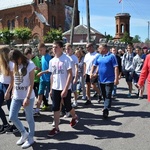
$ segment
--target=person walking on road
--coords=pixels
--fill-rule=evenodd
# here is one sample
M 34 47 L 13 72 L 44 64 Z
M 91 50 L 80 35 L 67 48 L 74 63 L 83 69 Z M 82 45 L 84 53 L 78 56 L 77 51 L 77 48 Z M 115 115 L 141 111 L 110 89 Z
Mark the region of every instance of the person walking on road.
M 84 60 L 84 73 L 83 73 L 85 78 L 86 86 L 86 92 L 87 102 L 86 100 L 85 105 L 89 105 L 91 104 L 91 100 L 90 89 L 92 86 L 93 90 L 95 90 L 98 94 L 98 98 L 100 102 L 101 100 L 101 92 L 99 88 L 97 87 L 98 79 L 97 77 L 90 79 L 90 73 L 93 63 L 95 59 L 95 58 L 100 54 L 95 51 L 92 43 L 87 43 L 86 48 L 88 53 L 85 55 Z
M 51 59 L 49 65 L 49 72 L 51 72 L 51 88 L 50 93 L 52 100 L 52 109 L 54 112 L 54 121 L 55 127 L 49 132 L 48 136 L 51 137 L 52 137 L 59 133 L 60 131 L 58 125 L 59 127 L 60 111 L 61 103 L 63 103 L 65 107 L 67 112 L 70 112 L 72 119 L 70 123 L 71 127 L 74 127 L 78 122 L 78 117 L 75 112 L 74 108 L 72 108 L 71 101 L 71 89 L 72 73 L 71 62 L 69 58 L 66 54 L 63 53 L 63 44 L 61 41 L 57 41 L 53 43 L 53 51 L 55 55 L 54 58 Z M 64 102 L 61 102 L 62 101 Z
M 133 52 L 133 46 L 130 44 L 128 44 L 127 47 L 127 52 L 123 55 L 122 60 L 122 71 L 125 76 L 126 81 L 128 86 L 129 92 L 127 96 L 129 98 L 131 97 L 132 89 L 133 88 L 132 85 L 132 79 L 133 81 L 132 72 L 132 68 L 133 58 L 135 55 Z
M 150 101 L 150 55 L 149 53 L 146 57 L 145 61 L 144 62 L 143 68 L 142 68 L 140 76 L 138 82 L 139 89 L 142 89 L 144 86 L 146 79 L 147 81 L 147 89 L 148 101 Z
M 11 94 L 13 78 L 13 72 L 12 74 L 13 66 L 13 62 L 9 61 L 8 55 L 10 50 L 8 47 L 5 47 L 0 49 L 0 62 L 1 66 L 0 67 L 0 117 L 2 121 L 2 125 L 0 129 L 0 134 L 2 134 L 6 132 L 11 129 L 11 127 L 6 118 L 5 112 L 4 111 L 2 107 L 5 99 L 6 101 L 7 99 L 7 104 L 8 110 L 10 109 L 11 99 Z
M 13 88 L 12 102 L 11 103 L 9 116 L 9 120 L 13 122 L 16 127 L 17 127 L 21 134 L 21 138 L 15 143 L 18 145 L 23 145 L 20 147 L 24 148 L 27 148 L 31 146 L 34 142 L 34 138 L 33 140 L 34 134 L 35 126 L 33 114 L 33 107 L 34 103 L 35 95 L 33 88 L 34 82 L 34 72 L 35 66 L 33 62 L 29 60 L 18 50 L 11 50 L 9 53 L 9 59 L 14 63 L 13 74 L 14 81 Z M 29 128 L 28 133 L 25 128 L 21 122 L 18 117 L 18 115 L 19 111 L 22 105 L 25 111 L 26 119 L 28 123 Z
M 109 52 L 106 44 L 100 44 L 98 50 L 100 54 L 100 55 L 95 58 L 91 71 L 90 78 L 92 79 L 95 75 L 94 71 L 98 66 L 98 77 L 102 94 L 104 101 L 103 118 L 107 118 L 109 114 L 109 109 L 111 106 L 111 101 L 113 86 L 118 84 L 119 83 L 119 79 L 118 77 L 119 73 L 118 68 L 118 64 L 115 55 Z

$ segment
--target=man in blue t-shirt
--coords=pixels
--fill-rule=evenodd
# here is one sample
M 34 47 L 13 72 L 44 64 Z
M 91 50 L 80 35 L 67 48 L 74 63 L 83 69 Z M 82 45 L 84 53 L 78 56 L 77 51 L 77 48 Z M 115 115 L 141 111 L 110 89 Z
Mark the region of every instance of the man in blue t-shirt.
M 40 80 L 38 94 L 38 99 L 36 104 L 37 106 L 34 113 L 34 116 L 38 116 L 40 115 L 39 111 L 42 100 L 45 97 L 43 97 L 45 90 L 48 94 L 50 90 L 50 74 L 49 72 L 45 73 L 43 72 L 47 70 L 48 70 L 49 66 L 49 61 L 51 60 L 51 56 L 49 54 L 46 49 L 46 47 L 44 43 L 40 43 L 38 47 L 40 55 L 42 55 L 41 60 L 41 72 L 37 74 L 39 75 L 36 76 L 40 76 Z M 43 106 L 43 110 L 47 107 L 49 106 Z
M 95 59 L 92 67 L 91 72 L 90 78 L 93 78 L 98 74 L 100 86 L 102 93 L 103 99 L 104 97 L 104 102 L 103 117 L 106 118 L 108 117 L 109 112 L 109 108 L 111 105 L 111 100 L 112 92 L 114 84 L 117 85 L 119 83 L 118 78 L 119 73 L 118 68 L 118 64 L 115 55 L 109 52 L 108 53 L 107 45 L 105 44 L 100 44 L 98 50 L 100 54 L 100 55 L 95 58 L 97 59 Z M 98 72 L 95 74 L 93 74 L 94 70 L 98 67 Z

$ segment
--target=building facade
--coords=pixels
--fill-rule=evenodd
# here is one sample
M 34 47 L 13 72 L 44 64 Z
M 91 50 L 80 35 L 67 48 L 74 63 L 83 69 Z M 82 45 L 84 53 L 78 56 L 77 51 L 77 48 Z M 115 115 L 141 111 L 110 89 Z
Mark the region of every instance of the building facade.
M 72 20 L 72 16 L 73 10 L 74 0 L 20 0 L 22 1 L 14 0 L 15 1 L 9 0 L 5 0 L 4 4 L 0 6 L 0 30 L 6 28 L 13 30 L 14 28 L 21 27 L 28 27 L 32 30 L 32 34 L 33 38 L 37 39 L 37 38 L 41 41 L 43 41 L 43 37 L 50 29 L 51 28 L 55 28 L 57 29 L 61 27 L 62 31 L 66 31 L 70 29 L 71 24 Z M 78 5 L 77 3 L 76 10 L 77 10 L 75 14 L 75 25 L 79 25 L 79 16 Z
M 74 34 L 73 41 L 76 43 L 82 43 L 80 44 L 87 42 L 87 37 L 88 27 L 85 25 L 79 25 L 75 27 L 74 30 Z M 100 39 L 105 37 L 103 34 L 91 27 L 90 28 L 90 37 L 91 37 L 90 41 L 95 43 L 99 43 L 99 41 Z M 63 36 L 67 39 L 68 43 L 70 40 L 71 30 L 69 30 L 65 32 L 64 31 Z

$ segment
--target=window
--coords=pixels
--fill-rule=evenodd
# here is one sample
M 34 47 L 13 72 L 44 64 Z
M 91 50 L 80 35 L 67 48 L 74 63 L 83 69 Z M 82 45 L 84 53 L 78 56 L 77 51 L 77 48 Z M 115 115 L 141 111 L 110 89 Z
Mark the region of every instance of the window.
M 124 24 L 121 24 L 121 33 L 124 33 Z
M 28 25 L 28 18 L 25 17 L 24 20 L 24 26 L 27 27 Z
M 11 29 L 14 29 L 15 27 L 15 20 L 13 19 L 11 23 Z
M 51 0 L 51 4 L 55 5 L 55 0 Z
M 39 5 L 40 4 L 44 3 L 44 0 L 38 0 Z
M 56 26 L 56 17 L 54 16 L 52 16 L 52 27 L 55 28 Z
M 118 33 L 118 25 L 116 25 L 116 33 Z
M 7 22 L 8 31 L 9 29 L 10 31 L 11 24 L 9 19 Z

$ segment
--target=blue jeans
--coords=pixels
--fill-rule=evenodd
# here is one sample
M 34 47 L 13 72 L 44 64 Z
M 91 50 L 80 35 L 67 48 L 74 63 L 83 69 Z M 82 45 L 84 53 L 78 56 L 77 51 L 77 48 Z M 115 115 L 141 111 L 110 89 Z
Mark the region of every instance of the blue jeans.
M 25 99 L 12 99 L 11 105 L 10 107 L 9 120 L 12 121 L 19 131 L 20 131 L 21 135 L 25 133 L 26 131 L 25 127 L 23 125 L 19 119 L 18 116 L 19 111 L 23 103 L 23 100 Z M 29 128 L 29 136 L 32 137 L 34 136 L 35 126 L 34 120 L 33 113 L 34 97 L 33 99 L 30 99 L 30 101 L 29 105 L 24 108 L 27 122 L 28 122 Z
M 79 79 L 79 84 L 77 84 L 77 90 L 79 90 L 80 91 L 82 87 L 83 96 L 85 97 L 86 95 L 85 83 L 85 80 L 82 74 L 81 76 L 80 74 Z
M 7 125 L 8 124 L 5 114 L 4 110 L 2 108 L 4 101 L 4 94 L 5 94 L 7 89 L 9 85 L 10 84 L 6 84 L 0 83 L 0 117 L 3 123 L 3 125 Z M 10 109 L 11 99 L 10 99 L 6 101 L 7 103 L 8 111 Z
M 111 105 L 112 99 L 111 99 L 113 87 L 114 87 L 114 83 L 108 83 L 104 84 L 100 83 L 100 84 L 102 95 L 104 99 L 104 109 L 107 109 L 111 107 Z
M 112 93 L 113 96 L 116 96 L 117 92 L 117 85 L 114 85 Z

